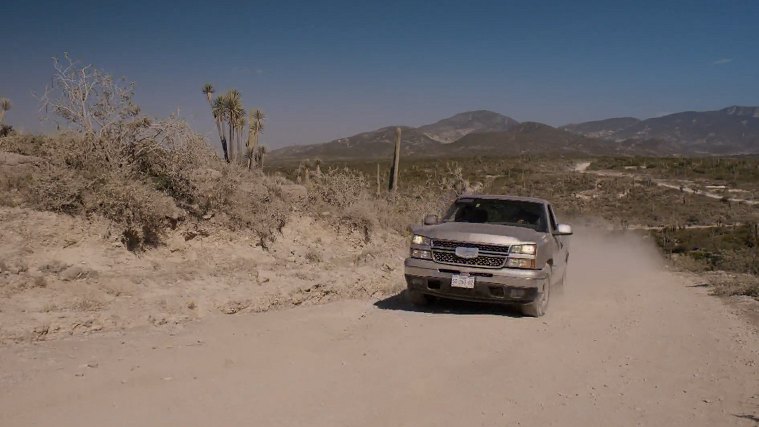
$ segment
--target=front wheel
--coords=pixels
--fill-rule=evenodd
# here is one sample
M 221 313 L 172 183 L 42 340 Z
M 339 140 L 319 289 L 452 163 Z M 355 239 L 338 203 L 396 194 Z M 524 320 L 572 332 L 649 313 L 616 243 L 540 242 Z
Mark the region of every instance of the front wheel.
M 548 306 L 550 295 L 551 288 L 550 279 L 550 275 L 546 281 L 543 292 L 541 294 L 538 299 L 528 304 L 522 305 L 521 307 L 522 315 L 530 317 L 539 317 L 543 316 L 546 312 Z

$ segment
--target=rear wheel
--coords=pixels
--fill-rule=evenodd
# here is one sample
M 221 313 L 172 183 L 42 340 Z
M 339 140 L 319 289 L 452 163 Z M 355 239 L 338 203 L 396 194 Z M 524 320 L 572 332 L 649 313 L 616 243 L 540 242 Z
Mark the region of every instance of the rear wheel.
M 431 302 L 431 297 L 421 292 L 407 289 L 406 293 L 408 301 L 412 304 L 419 307 L 426 306 Z
M 550 276 L 546 280 L 543 291 L 539 297 L 534 301 L 528 304 L 522 305 L 521 308 L 522 313 L 524 316 L 535 317 L 539 317 L 543 316 L 546 312 L 548 305 L 551 291 Z

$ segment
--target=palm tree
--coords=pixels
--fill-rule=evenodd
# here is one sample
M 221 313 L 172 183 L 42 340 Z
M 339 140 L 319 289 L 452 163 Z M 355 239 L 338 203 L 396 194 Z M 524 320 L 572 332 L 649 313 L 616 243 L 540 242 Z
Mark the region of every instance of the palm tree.
M 266 118 L 264 114 L 259 108 L 250 113 L 249 122 L 249 133 L 246 145 L 248 153 L 248 169 L 251 169 L 254 155 L 258 146 L 260 133 L 262 133 L 264 129 L 264 124 L 263 122 Z
M 226 119 L 227 114 L 226 105 L 226 100 L 224 94 L 215 98 L 212 105 L 212 113 L 216 119 L 219 132 L 225 160 L 228 164 L 230 161 L 230 156 L 229 149 L 222 124 Z
M 215 92 L 213 85 L 209 83 L 207 83 L 203 86 L 202 91 L 206 96 L 213 115 L 214 119 L 217 129 L 224 154 L 225 161 L 229 162 L 228 154 L 227 150 L 227 146 L 222 129 L 221 120 L 221 116 L 217 114 L 213 99 L 212 99 Z
M 7 111 L 11 109 L 12 105 L 9 99 L 5 98 L 0 98 L 0 125 L 2 125 L 4 117 Z

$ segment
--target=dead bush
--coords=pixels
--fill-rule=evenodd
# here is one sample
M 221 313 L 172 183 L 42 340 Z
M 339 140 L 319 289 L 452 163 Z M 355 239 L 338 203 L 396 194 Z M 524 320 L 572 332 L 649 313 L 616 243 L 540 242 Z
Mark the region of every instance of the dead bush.
M 341 169 L 337 168 L 331 168 L 325 173 L 323 173 L 311 180 L 309 188 L 309 200 L 311 204 L 318 206 L 333 208 L 337 210 L 341 210 L 368 198 L 368 182 L 364 175 L 354 170 L 346 168 Z
M 172 221 L 176 222 L 180 216 L 177 208 L 171 198 L 140 183 L 129 181 L 121 182 L 111 179 L 95 191 L 89 194 L 86 202 L 88 209 L 101 215 L 123 226 L 122 239 L 126 246 L 131 250 L 138 249 L 145 245 L 154 245 L 158 243 L 165 227 Z
M 74 215 L 84 211 L 84 197 L 92 183 L 81 174 L 74 170 L 49 164 L 42 172 L 34 176 L 30 185 L 29 200 L 30 204 L 37 209 Z
M 140 115 L 140 109 L 133 101 L 133 83 L 115 79 L 108 74 L 89 65 L 82 65 L 65 55 L 62 61 L 54 60 L 54 74 L 50 85 L 40 97 L 46 111 L 56 115 L 70 126 L 71 131 L 48 137 L 14 135 L 3 139 L 3 150 L 41 157 L 46 162 L 29 184 L 25 203 L 34 208 L 76 215 L 97 215 L 110 219 L 121 228 L 123 240 L 131 250 L 157 243 L 163 231 L 184 219 L 204 221 L 214 217 L 214 223 L 237 231 L 252 230 L 265 247 L 284 226 L 290 209 L 282 199 L 280 184 L 258 172 L 251 172 L 237 165 L 222 162 L 203 137 L 192 130 L 187 123 L 176 117 L 160 120 Z
M 457 176 L 445 181 L 446 185 L 442 186 L 435 180 L 407 187 L 396 193 L 383 193 L 377 197 L 375 188 L 370 188 L 369 182 L 366 176 L 358 170 L 343 168 L 330 168 L 327 172 L 312 176 L 308 184 L 308 201 L 307 208 L 315 215 L 330 211 L 335 226 L 340 230 L 360 233 L 368 243 L 376 229 L 393 230 L 400 233 L 406 233 L 410 226 L 420 223 L 426 213 L 441 213 L 453 200 L 458 193 L 457 189 L 448 187 L 459 182 L 460 168 Z
M 372 234 L 376 229 L 379 223 L 376 208 L 376 201 L 372 201 L 364 199 L 357 203 L 355 203 L 346 209 L 341 211 L 338 217 L 338 231 L 346 231 L 350 233 L 358 233 L 363 236 L 364 241 L 367 243 L 371 241 Z

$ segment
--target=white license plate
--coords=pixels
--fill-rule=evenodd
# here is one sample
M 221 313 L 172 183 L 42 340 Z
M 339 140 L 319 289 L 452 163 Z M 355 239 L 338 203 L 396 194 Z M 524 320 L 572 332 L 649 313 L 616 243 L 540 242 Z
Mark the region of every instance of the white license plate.
M 451 287 L 462 288 L 473 289 L 475 285 L 475 277 L 467 275 L 452 275 L 451 283 Z

